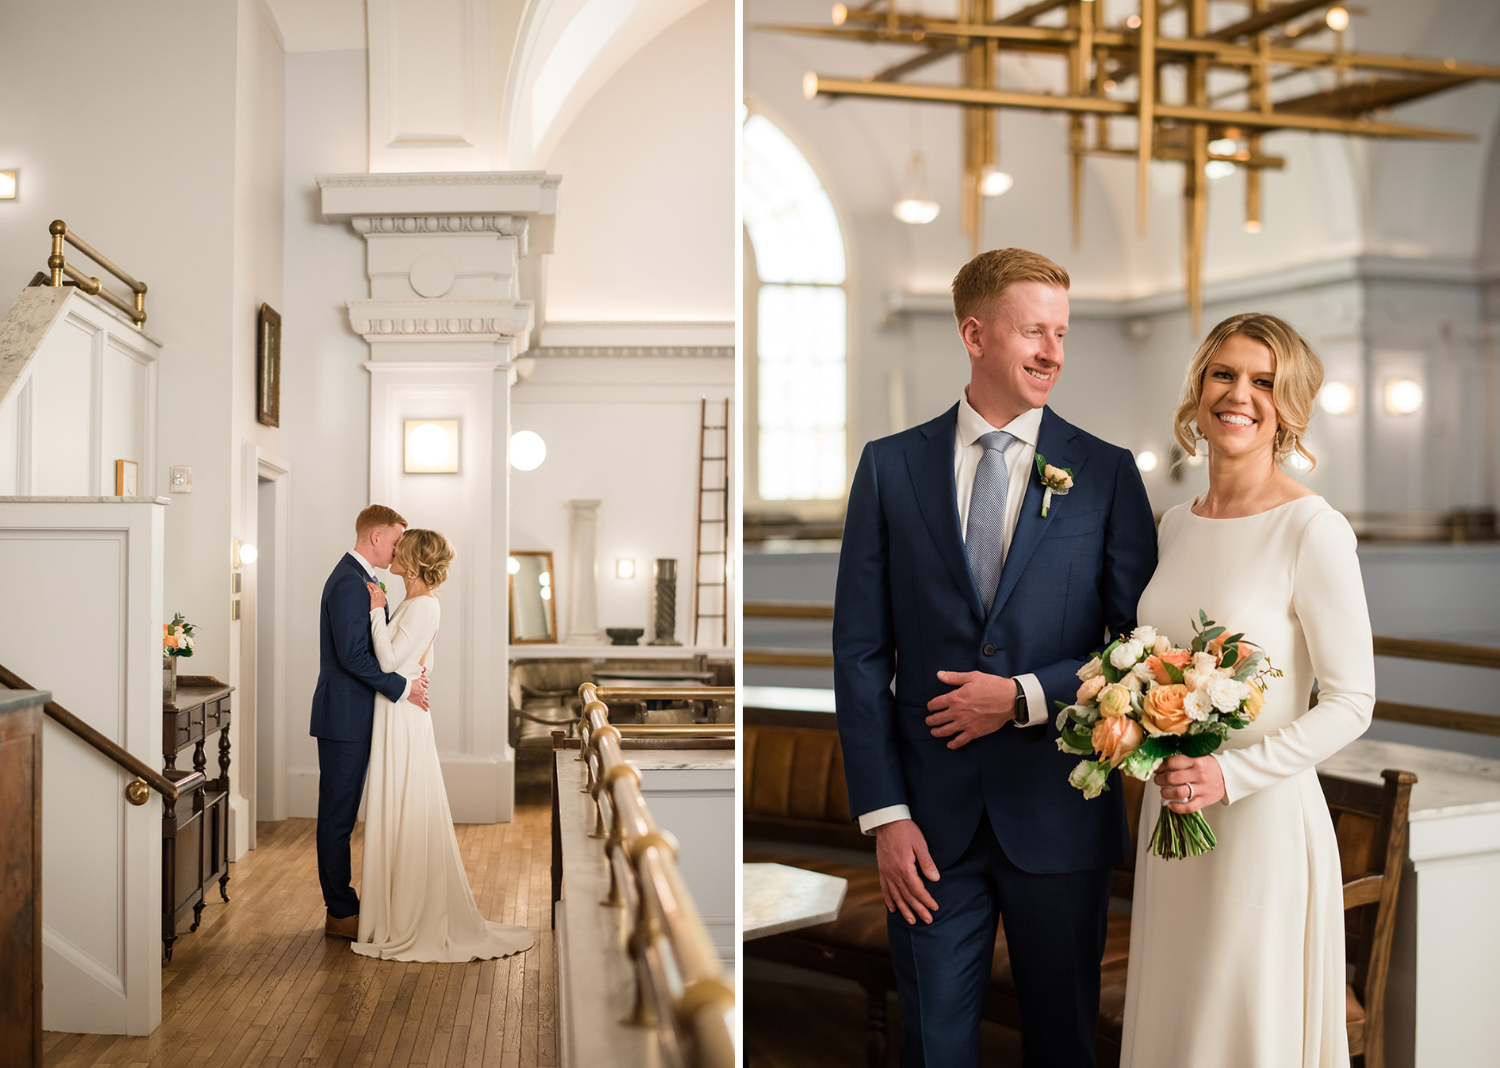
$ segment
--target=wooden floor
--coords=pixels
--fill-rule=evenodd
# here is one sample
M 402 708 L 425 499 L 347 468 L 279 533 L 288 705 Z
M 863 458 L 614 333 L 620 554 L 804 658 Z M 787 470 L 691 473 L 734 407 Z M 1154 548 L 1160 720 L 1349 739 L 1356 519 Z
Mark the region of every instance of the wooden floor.
M 257 848 L 232 867 L 228 906 L 214 894 L 198 931 L 178 937 L 172 963 L 163 966 L 162 1025 L 145 1038 L 45 1033 L 45 1064 L 50 1068 L 97 1065 L 232 1068 L 236 1066 L 549 1066 L 557 1064 L 555 1020 L 556 955 L 550 923 L 550 810 L 547 762 L 535 767 L 539 755 L 523 750 L 513 823 L 458 826 L 457 834 L 476 899 L 487 919 L 528 925 L 537 935 L 533 949 L 503 960 L 454 964 L 422 964 L 378 961 L 355 955 L 348 942 L 324 938 L 324 911 L 316 871 L 313 819 L 259 824 Z M 353 862 L 357 880 L 360 867 L 360 830 L 355 833 Z

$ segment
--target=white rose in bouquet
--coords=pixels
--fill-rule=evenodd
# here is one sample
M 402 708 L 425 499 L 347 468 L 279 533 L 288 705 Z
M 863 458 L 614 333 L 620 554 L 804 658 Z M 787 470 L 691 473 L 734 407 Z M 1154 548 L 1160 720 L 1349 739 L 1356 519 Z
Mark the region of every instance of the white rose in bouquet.
M 1086 681 L 1103 673 L 1102 661 L 1100 657 L 1096 656 L 1091 659 L 1075 673 L 1080 681 Z
M 1211 675 L 1218 669 L 1218 659 L 1214 654 L 1206 652 L 1193 653 L 1192 662 L 1192 668 L 1205 676 Z
M 1206 722 L 1214 707 L 1213 702 L 1206 689 L 1199 689 L 1189 693 L 1184 701 L 1184 708 L 1190 718 L 1199 722 Z
M 1152 652 L 1158 656 L 1162 656 L 1171 651 L 1172 647 L 1171 641 L 1164 635 L 1158 635 L 1155 640 L 1152 646 Z
M 1131 669 L 1131 673 L 1143 684 L 1154 681 L 1154 673 L 1151 668 L 1145 661 L 1136 665 Z
M 1119 643 L 1111 653 L 1110 658 L 1111 664 L 1118 669 L 1125 670 L 1133 668 L 1141 658 L 1144 652 L 1143 644 L 1132 640 Z
M 1207 688 L 1205 692 L 1216 709 L 1225 714 L 1237 712 L 1242 701 L 1248 696 L 1249 688 L 1246 684 L 1223 678 L 1216 678 Z
M 1144 649 L 1154 647 L 1158 635 L 1153 626 L 1143 625 L 1136 628 L 1130 635 L 1130 640 L 1141 643 Z

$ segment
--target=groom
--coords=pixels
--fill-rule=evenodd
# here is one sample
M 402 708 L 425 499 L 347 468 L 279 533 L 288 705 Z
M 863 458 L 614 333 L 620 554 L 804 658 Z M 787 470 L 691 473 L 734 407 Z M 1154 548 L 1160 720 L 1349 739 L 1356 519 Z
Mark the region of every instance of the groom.
M 371 505 L 357 515 L 355 547 L 343 556 L 326 581 L 322 596 L 320 634 L 320 673 L 313 698 L 310 734 L 318 739 L 320 778 L 316 843 L 320 881 L 327 910 L 325 935 L 354 940 L 358 933 L 359 900 L 351 885 L 350 839 L 360 804 L 370 754 L 375 692 L 382 693 L 394 703 L 406 697 L 426 711 L 428 681 L 424 673 L 411 683 L 401 674 L 382 672 L 372 648 L 370 625 L 372 611 L 367 583 L 378 581 L 374 569 L 390 567 L 396 543 L 407 525 L 404 518 L 388 506 Z
M 1111 868 L 1124 859 L 1129 839 L 1119 787 L 1089 802 L 1067 780 L 1075 759 L 1057 751 L 1052 700 L 1073 701 L 1079 666 L 1112 635 L 1134 627 L 1137 600 L 1157 564 L 1150 504 L 1130 453 L 1071 426 L 1044 406 L 1062 368 L 1069 313 L 1067 271 L 1034 252 L 1004 249 L 980 254 L 953 281 L 955 312 L 972 373 L 959 404 L 931 422 L 866 445 L 850 490 L 837 583 L 834 630 L 836 704 L 851 810 L 874 837 L 902 1018 L 904 1068 L 964 1068 L 978 1063 L 979 1023 L 989 981 L 998 919 L 1002 919 L 1022 1015 L 1025 1066 L 1092 1067 Z M 1045 504 L 1036 463 L 1072 471 L 1072 487 Z

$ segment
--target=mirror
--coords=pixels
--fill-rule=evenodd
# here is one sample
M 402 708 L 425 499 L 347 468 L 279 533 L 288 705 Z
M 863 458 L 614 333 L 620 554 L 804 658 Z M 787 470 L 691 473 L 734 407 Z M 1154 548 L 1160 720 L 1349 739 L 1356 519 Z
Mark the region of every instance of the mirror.
M 545 551 L 512 551 L 508 561 L 510 596 L 510 640 L 512 644 L 540 644 L 557 642 L 556 609 L 556 587 L 553 571 L 552 553 Z

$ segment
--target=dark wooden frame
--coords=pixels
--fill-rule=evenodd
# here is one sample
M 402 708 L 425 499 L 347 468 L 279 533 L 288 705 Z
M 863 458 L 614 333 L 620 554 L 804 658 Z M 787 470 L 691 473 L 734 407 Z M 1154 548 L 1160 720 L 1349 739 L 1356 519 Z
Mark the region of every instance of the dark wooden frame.
M 174 801 L 164 799 L 162 871 L 162 934 L 166 962 L 171 961 L 178 925 L 192 911 L 191 932 L 198 929 L 210 886 L 217 880 L 222 900 L 228 903 L 229 861 L 229 792 L 231 699 L 232 688 L 209 676 L 180 676 L 176 704 L 163 704 L 163 734 L 164 776 L 175 781 L 189 774 L 176 766 L 177 757 L 191 746 L 193 769 L 208 775 L 205 745 L 216 730 L 219 734 L 219 775 Z M 187 806 L 180 817 L 176 809 L 179 804 Z
M 264 302 L 260 307 L 258 323 L 257 368 L 257 421 L 264 425 L 279 427 L 279 402 L 281 375 L 281 315 Z

